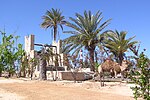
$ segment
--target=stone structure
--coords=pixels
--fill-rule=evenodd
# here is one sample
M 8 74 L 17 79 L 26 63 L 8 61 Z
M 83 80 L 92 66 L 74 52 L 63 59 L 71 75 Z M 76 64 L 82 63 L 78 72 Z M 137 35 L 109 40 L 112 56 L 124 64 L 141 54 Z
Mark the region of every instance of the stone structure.
M 28 35 L 30 36 L 25 36 L 25 51 L 29 61 L 30 59 L 35 58 L 37 57 L 37 52 L 38 51 L 34 50 L 34 42 L 35 38 L 34 37 L 36 36 L 32 35 Z M 52 42 L 52 49 L 53 53 L 58 55 L 58 66 L 64 67 L 63 66 L 63 53 L 61 53 L 61 40 L 57 41 L 59 42 Z M 47 63 L 47 67 L 50 66 L 55 66 L 55 58 L 54 56 L 52 61 L 52 57 L 50 57 L 49 61 Z M 33 76 L 39 77 L 39 72 L 40 74 L 39 67 L 38 65 L 37 65 L 34 72 L 33 71 L 34 75 Z M 52 76 L 51 72 L 49 71 L 47 71 L 47 75 L 50 75 L 48 77 Z
M 46 67 L 47 71 L 46 70 L 47 79 L 50 79 L 51 80 L 55 78 L 56 77 L 61 80 L 74 80 L 74 78 L 77 80 L 81 80 L 79 81 L 85 80 L 91 78 L 87 73 L 82 70 L 81 72 L 81 70 L 78 72 L 67 71 L 67 67 L 69 66 L 63 66 L 66 65 L 62 63 L 64 62 L 63 60 L 64 56 L 62 52 L 61 47 L 62 43 L 60 39 L 58 42 L 53 41 L 52 43 L 53 44 L 46 47 L 45 48 L 45 49 L 50 48 L 52 49 L 53 53 L 53 54 L 57 54 L 58 56 L 58 65 L 56 65 L 55 64 L 55 56 L 51 57 L 48 58 L 50 58 L 48 62 L 47 63 Z M 25 50 L 29 61 L 32 58 L 37 58 L 38 56 L 38 54 L 36 50 L 34 50 L 34 35 L 28 35 L 30 36 L 25 36 Z M 31 71 L 33 71 L 33 78 L 39 78 L 40 73 L 40 69 L 38 64 L 35 69 Z M 56 69 L 55 65 L 56 66 L 57 66 L 57 71 Z M 32 68 L 32 65 L 28 65 L 31 66 Z M 43 46 L 42 43 L 41 46 Z
M 25 36 L 25 51 L 28 57 L 30 58 L 34 58 L 35 57 L 34 46 L 34 35 L 28 35 L 30 36 Z
M 36 36 L 32 35 L 28 35 L 30 36 L 25 36 L 25 51 L 29 59 L 30 58 L 35 58 L 36 54 L 36 51 L 34 49 L 34 37 Z M 52 46 L 56 46 L 54 47 L 52 47 L 53 52 L 54 54 L 58 54 L 60 56 L 58 58 L 59 66 L 63 66 L 63 53 L 61 53 L 61 40 L 57 41 L 59 42 L 54 42 L 56 41 L 52 42 Z M 49 65 L 54 65 L 55 67 L 54 60 L 53 63 L 51 59 L 49 62 Z
M 63 61 L 64 63 L 63 58 L 63 52 L 62 54 L 61 49 L 62 41 L 60 40 L 57 42 L 53 41 L 52 44 L 52 46 L 55 46 L 53 47 L 52 48 L 54 54 L 58 54 L 58 62 L 59 66 L 64 66 Z M 54 59 L 52 60 L 50 57 L 49 65 L 53 65 L 56 66 L 54 62 L 54 61 L 52 61 L 55 60 L 55 57 L 52 58 Z

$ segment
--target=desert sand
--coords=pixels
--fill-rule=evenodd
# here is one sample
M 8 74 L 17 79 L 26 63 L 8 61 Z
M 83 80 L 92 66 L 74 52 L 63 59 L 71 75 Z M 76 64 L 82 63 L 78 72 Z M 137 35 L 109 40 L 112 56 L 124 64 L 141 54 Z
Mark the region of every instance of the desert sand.
M 44 81 L 25 79 L 10 79 L 0 78 L 0 100 L 93 100 L 134 100 L 133 98 L 132 91 L 130 88 L 131 85 L 126 83 L 115 82 L 111 82 L 105 83 L 106 86 L 104 87 L 100 87 L 100 83 L 98 82 L 93 82 L 87 81 L 76 83 L 75 83 L 71 81 L 58 81 L 52 82 L 54 81 Z

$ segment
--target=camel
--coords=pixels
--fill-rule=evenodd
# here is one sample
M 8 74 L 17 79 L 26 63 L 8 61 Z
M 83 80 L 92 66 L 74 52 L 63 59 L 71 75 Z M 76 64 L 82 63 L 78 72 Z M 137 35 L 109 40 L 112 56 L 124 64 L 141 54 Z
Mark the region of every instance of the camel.
M 126 70 L 128 66 L 128 62 L 125 60 L 123 60 L 122 65 L 120 65 L 117 63 L 109 59 L 108 59 L 98 67 L 98 72 L 101 76 L 102 74 L 100 73 L 107 72 L 111 72 L 111 75 L 115 77 L 116 79 L 117 75 L 117 74 L 121 73 L 121 77 L 123 78 L 123 77 L 122 73 Z
M 99 64 L 98 71 L 100 78 L 101 86 L 104 86 L 104 81 L 103 82 L 101 80 L 101 75 L 103 77 L 103 81 L 104 80 L 104 76 L 103 73 L 106 72 L 110 72 L 112 76 L 115 76 L 113 77 L 117 78 L 117 74 L 121 73 L 121 77 L 123 81 L 124 75 L 123 77 L 123 72 L 127 69 L 128 65 L 128 62 L 125 60 L 123 60 L 122 65 L 119 64 L 109 59 L 106 59 L 108 60 L 104 60 L 106 61 L 100 65 Z

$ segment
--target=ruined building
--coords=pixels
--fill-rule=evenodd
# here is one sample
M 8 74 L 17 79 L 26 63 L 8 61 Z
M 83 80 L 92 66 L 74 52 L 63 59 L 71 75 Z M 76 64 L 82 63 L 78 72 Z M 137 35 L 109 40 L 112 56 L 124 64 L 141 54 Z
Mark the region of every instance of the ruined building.
M 36 58 L 38 50 L 37 52 L 34 47 L 35 45 L 34 46 L 35 42 L 34 44 L 35 36 L 33 35 L 28 35 L 30 36 L 25 36 L 25 51 L 27 56 L 29 60 L 33 58 Z M 57 61 L 58 59 L 58 65 L 57 66 L 59 66 L 63 67 L 63 53 L 61 53 L 61 41 L 60 40 L 57 42 L 52 42 L 52 45 L 50 45 L 54 47 L 51 48 L 53 53 L 59 55 Z M 48 57 L 50 58 L 48 62 L 47 63 L 47 67 L 52 66 L 56 66 L 55 64 L 55 59 L 56 61 L 55 57 Z M 39 66 L 37 65 L 34 70 L 34 73 L 33 78 L 34 76 L 37 77 L 39 76 Z M 47 70 L 47 75 L 49 73 Z M 43 45 L 45 44 L 40 44 Z

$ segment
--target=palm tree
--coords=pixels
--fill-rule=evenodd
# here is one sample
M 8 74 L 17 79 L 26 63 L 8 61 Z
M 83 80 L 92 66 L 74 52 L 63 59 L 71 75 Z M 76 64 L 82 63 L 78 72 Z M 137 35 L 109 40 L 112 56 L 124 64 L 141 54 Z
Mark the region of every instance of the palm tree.
M 41 46 L 42 46 L 42 50 L 38 51 L 37 54 L 37 58 L 39 63 L 38 64 L 40 68 L 40 78 L 39 76 L 40 80 L 46 80 L 47 78 L 46 74 L 47 68 L 46 67 L 50 65 L 50 61 L 49 63 L 50 60 L 55 63 L 55 68 L 51 67 L 53 68 L 52 69 L 53 72 L 54 70 L 55 69 L 57 71 L 59 71 L 57 69 L 58 65 L 59 67 L 59 62 L 62 62 L 57 60 L 60 60 L 57 58 L 60 58 L 60 55 L 56 53 L 57 54 L 53 53 L 53 51 L 52 47 L 56 47 L 51 45 L 45 44 L 46 45 L 40 44 L 36 44 L 34 45 Z M 53 80 L 56 80 L 57 76 L 57 72 L 56 72 L 55 78 L 53 73 L 52 75 L 53 77 Z
M 63 31 L 63 26 L 61 25 L 63 25 L 67 22 L 64 20 L 65 18 L 66 17 L 62 16 L 62 11 L 61 13 L 59 9 L 54 9 L 52 8 L 51 10 L 47 10 L 46 14 L 43 16 L 43 20 L 44 20 L 42 24 L 41 23 L 41 27 L 47 29 L 48 28 L 52 28 L 53 32 L 52 34 L 54 42 L 55 40 L 56 42 L 57 33 L 58 35 L 57 29 L 58 31 L 58 26 L 60 26 Z
M 47 63 L 46 62 L 46 53 L 44 52 L 44 48 L 43 48 L 40 53 L 39 55 L 39 59 L 40 73 L 40 78 L 39 76 L 40 80 L 46 80 L 47 79 L 46 70 Z
M 95 71 L 94 64 L 94 55 L 95 49 L 98 43 L 100 43 L 102 39 L 101 35 L 99 33 L 109 24 L 110 20 L 110 19 L 106 21 L 100 25 L 101 21 L 102 21 L 103 17 L 101 17 L 102 12 L 99 11 L 94 15 L 91 14 L 91 11 L 84 11 L 84 15 L 83 16 L 77 13 L 75 14 L 77 18 L 71 18 L 73 17 L 68 18 L 74 23 L 67 22 L 66 25 L 74 29 L 74 31 L 67 31 L 64 33 L 70 33 L 73 35 L 71 36 L 70 37 L 65 39 L 64 42 L 66 45 L 66 47 L 67 51 L 69 47 L 69 51 L 74 50 L 74 52 L 72 52 L 78 54 L 81 48 L 85 47 L 86 50 L 88 50 L 90 58 L 91 67 L 91 71 Z
M 106 32 L 105 36 L 107 37 L 107 39 L 105 38 L 105 40 L 103 42 L 104 47 L 105 47 L 110 50 L 110 53 L 111 51 L 114 55 L 117 62 L 121 65 L 125 55 L 125 51 L 126 53 L 128 49 L 131 49 L 129 48 L 138 42 L 136 41 L 130 41 L 135 37 L 133 37 L 126 39 L 127 32 L 123 31 L 119 33 L 118 31 L 113 32 L 113 31 L 109 32 Z

